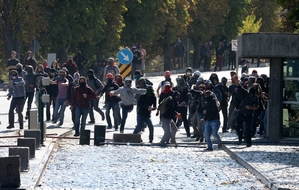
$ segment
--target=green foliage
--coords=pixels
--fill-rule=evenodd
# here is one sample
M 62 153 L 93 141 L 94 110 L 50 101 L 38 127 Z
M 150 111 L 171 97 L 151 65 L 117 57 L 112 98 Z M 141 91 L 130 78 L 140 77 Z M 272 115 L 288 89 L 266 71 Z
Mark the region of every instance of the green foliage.
M 259 32 L 260 30 L 260 28 L 262 24 L 262 19 L 256 20 L 256 16 L 253 14 L 251 14 L 246 17 L 244 21 L 242 21 L 243 25 L 242 27 L 239 27 L 239 34 L 247 32 L 248 33 Z

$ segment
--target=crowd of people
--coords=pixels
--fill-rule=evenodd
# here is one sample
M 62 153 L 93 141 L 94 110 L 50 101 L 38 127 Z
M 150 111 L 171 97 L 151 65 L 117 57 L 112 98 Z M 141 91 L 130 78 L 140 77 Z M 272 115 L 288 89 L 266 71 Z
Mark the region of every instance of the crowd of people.
M 229 128 L 236 131 L 239 139 L 237 144 L 241 144 L 244 138 L 248 147 L 252 145 L 251 139 L 256 133 L 259 125 L 259 135 L 265 133 L 267 106 L 267 97 L 269 90 L 269 78 L 263 74 L 259 76 L 255 69 L 249 75 L 248 70 L 248 60 L 242 69 L 242 76 L 239 80 L 235 71 L 231 72 L 231 85 L 227 86 L 228 79 L 224 77 L 219 80 L 217 73 L 212 73 L 208 79 L 204 79 L 199 70 L 193 71 L 192 67 L 187 68 L 185 73 L 175 78 L 176 83 L 172 82 L 170 71 L 164 71 L 164 80 L 160 82 L 155 94 L 152 82 L 148 80 L 140 70 L 134 70 L 135 88 L 131 77 L 122 78 L 119 69 L 114 63 L 114 58 L 110 57 L 107 64 L 103 70 L 103 77 L 99 76 L 95 68 L 96 64 L 87 71 L 86 77 L 81 74 L 83 71 L 70 56 L 66 63 L 60 64 L 54 60 L 50 67 L 41 64 L 37 66 L 29 51 L 23 65 L 16 58 L 16 54 L 13 50 L 12 58 L 8 60 L 8 65 L 10 76 L 8 99 L 12 98 L 9 113 L 9 124 L 8 129 L 14 128 L 14 110 L 18 113 L 19 128 L 23 129 L 23 109 L 27 98 L 27 107 L 25 119 L 28 119 L 34 98 L 34 94 L 41 93 L 37 81 L 39 76 L 50 77 L 50 85 L 45 87 L 50 97 L 50 101 L 46 106 L 46 120 L 61 127 L 64 122 L 64 114 L 66 107 L 70 106 L 75 133 L 74 136 L 80 136 L 80 130 L 85 129 L 86 123 L 91 124 L 96 123 L 94 111 L 100 114 L 102 120 L 107 122 L 107 128 L 124 133 L 127 116 L 137 104 L 136 128 L 133 133 L 138 134 L 147 127 L 149 131 L 149 142 L 152 143 L 154 139 L 154 129 L 151 119 L 151 112 L 156 110 L 156 116 L 160 115 L 160 121 L 164 134 L 159 144 L 163 146 L 169 143 L 176 143 L 175 136 L 179 127 L 183 125 L 187 136 L 201 142 L 206 141 L 208 151 L 213 150 L 211 134 L 216 140 L 221 148 L 221 140 L 218 134 L 220 126 L 220 112 L 223 118 L 222 133 L 229 132 Z M 104 96 L 105 103 L 105 114 L 99 106 L 99 99 Z M 110 115 L 111 108 L 113 113 L 113 123 Z M 90 121 L 86 122 L 89 114 Z M 192 126 L 193 131 L 189 130 Z M 78 60 L 87 60 L 81 58 Z

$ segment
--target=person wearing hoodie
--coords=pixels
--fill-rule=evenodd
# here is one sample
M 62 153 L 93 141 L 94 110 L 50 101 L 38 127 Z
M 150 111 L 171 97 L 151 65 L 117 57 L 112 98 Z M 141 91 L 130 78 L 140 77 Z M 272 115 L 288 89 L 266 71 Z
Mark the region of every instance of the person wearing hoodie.
M 217 85 L 216 86 L 219 90 L 221 92 L 222 100 L 220 103 L 221 105 L 221 109 L 223 117 L 223 122 L 222 133 L 224 133 L 228 132 L 228 110 L 227 112 L 228 107 L 228 103 L 230 95 L 229 94 L 229 89 L 226 84 L 227 83 L 227 79 L 226 77 L 222 77 L 221 82 Z
M 78 67 L 77 66 L 73 60 L 72 57 L 69 56 L 67 62 L 63 63 L 62 66 L 62 67 L 66 67 L 68 71 L 68 75 L 69 73 L 72 77 L 74 74 L 74 73 L 78 71 Z
M 128 113 L 132 111 L 133 110 L 133 106 L 137 104 L 136 103 L 135 94 L 144 94 L 146 91 L 146 89 L 142 89 L 132 88 L 132 80 L 130 77 L 126 77 L 124 81 L 124 87 L 120 87 L 119 89 L 110 92 L 110 96 L 120 95 L 121 100 L 120 105 L 122 109 L 122 116 L 120 129 L 120 133 L 123 133 Z
M 50 118 L 53 122 L 54 120 L 54 112 L 56 103 L 56 99 L 58 94 L 58 85 L 56 84 L 51 84 L 50 82 L 50 85 L 46 86 L 47 93 L 48 93 L 50 98 L 50 102 L 47 103 L 46 110 L 46 121 L 50 121 Z M 49 77 L 50 75 L 50 80 L 54 80 L 57 76 L 57 73 L 55 68 L 51 68 L 50 70 Z M 53 106 L 52 111 L 52 118 L 51 116 L 50 109 L 51 105 Z
M 27 74 L 26 71 L 23 70 L 23 65 L 20 63 L 19 62 L 16 66 L 16 69 L 18 73 L 18 77 L 19 76 L 23 78 L 25 78 L 23 77 Z
M 75 88 L 74 93 L 71 104 L 71 109 L 76 109 L 75 114 L 76 112 L 75 123 L 75 132 L 74 136 L 79 136 L 80 132 L 80 130 L 84 130 L 86 125 L 86 119 L 89 111 L 90 105 L 91 100 L 96 99 L 96 95 L 94 91 L 87 85 L 87 81 L 85 77 L 80 77 L 79 82 L 79 86 Z M 79 126 L 81 122 L 81 129 L 79 129 Z M 81 117 L 81 121 L 80 123 L 80 119 Z
M 9 85 L 9 91 L 7 100 L 9 100 L 12 98 L 9 110 L 9 126 L 6 128 L 9 129 L 14 128 L 14 111 L 17 107 L 18 118 L 19 124 L 20 129 L 23 129 L 23 114 L 22 114 L 25 102 L 26 96 L 25 83 L 23 78 L 18 76 L 18 72 L 16 70 L 12 70 L 11 73 L 12 78 L 11 79 Z
M 189 123 L 187 119 L 187 109 L 189 102 L 189 95 L 188 97 L 189 90 L 185 81 L 183 77 L 178 77 L 176 78 L 177 84 L 177 86 L 173 88 L 173 91 L 179 92 L 180 95 L 179 98 L 175 99 L 178 104 L 178 112 L 181 113 L 183 124 L 184 122 L 184 127 L 188 138 L 189 136 L 190 138 L 190 130 Z M 177 126 L 179 126 L 178 124 Z
M 35 88 L 34 90 L 35 84 L 35 80 L 33 68 L 30 64 L 29 66 L 26 67 L 27 75 L 26 73 L 24 77 L 26 93 L 27 105 L 27 109 L 25 117 L 25 119 L 28 119 L 29 117 L 29 112 L 31 109 L 34 96 Z
M 91 69 L 89 69 L 87 73 L 88 78 L 87 81 L 88 86 L 95 92 L 97 96 L 98 96 L 103 89 L 104 87 L 101 81 L 94 75 L 94 71 Z M 102 118 L 102 121 L 106 120 L 105 119 L 105 115 L 103 111 L 99 108 L 99 99 L 97 98 L 92 100 L 91 99 L 91 104 L 89 113 L 90 121 L 87 123 L 92 124 L 96 123 L 95 122 L 95 119 L 93 110 L 94 110 L 100 114 Z
M 150 120 L 151 115 L 151 111 L 156 110 L 156 99 L 153 88 L 152 86 L 148 86 L 146 90 L 147 90 L 145 94 L 141 95 L 138 101 L 137 108 L 137 126 L 134 131 L 133 134 L 138 134 L 143 128 L 145 122 L 148 126 L 149 130 L 149 142 L 152 143 L 154 136 L 154 128 L 151 119 Z
M 218 143 L 218 148 L 221 148 L 221 140 L 219 135 L 218 132 L 220 125 L 220 118 L 217 105 L 216 104 L 216 100 L 214 99 L 215 95 L 213 95 L 213 92 L 209 90 L 206 90 L 204 94 L 204 101 L 203 114 L 205 115 L 204 118 L 201 119 L 201 122 L 204 123 L 204 133 L 207 144 L 207 148 L 204 150 L 209 151 L 213 151 L 213 145 L 211 140 L 211 136 L 212 134 L 217 141 Z
M 42 78 L 45 77 L 49 76 L 48 75 L 48 73 L 44 72 L 44 69 L 42 65 L 40 64 L 36 67 L 35 72 L 35 85 L 36 89 L 35 98 L 35 104 L 38 106 L 39 93 L 39 89 L 42 82 Z

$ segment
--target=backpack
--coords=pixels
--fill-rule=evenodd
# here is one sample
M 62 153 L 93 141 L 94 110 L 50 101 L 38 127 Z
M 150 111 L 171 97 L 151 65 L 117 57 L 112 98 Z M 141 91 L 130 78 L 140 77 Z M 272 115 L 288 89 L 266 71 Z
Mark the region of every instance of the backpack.
M 172 101 L 173 104 L 172 97 L 173 96 L 169 96 L 165 98 L 164 98 L 160 104 L 159 103 L 159 107 L 160 113 L 161 115 L 166 113 L 168 109 L 168 106 L 167 106 L 169 103 L 168 104 L 169 100 Z

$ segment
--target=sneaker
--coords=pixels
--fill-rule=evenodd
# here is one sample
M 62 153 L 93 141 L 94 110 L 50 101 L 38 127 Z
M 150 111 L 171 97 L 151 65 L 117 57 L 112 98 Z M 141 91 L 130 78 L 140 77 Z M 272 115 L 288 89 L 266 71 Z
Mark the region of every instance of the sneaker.
M 61 126 L 64 124 L 62 123 L 57 124 L 60 126 Z
M 115 128 L 115 131 L 118 131 L 118 128 Z
M 152 143 L 154 141 L 150 140 L 149 143 Z
M 242 141 L 239 141 L 235 142 L 235 144 L 240 145 L 241 145 Z
M 112 129 L 112 126 L 108 126 L 107 129 Z
M 55 124 L 58 122 L 55 120 L 53 120 L 52 123 Z
M 77 134 L 74 134 L 75 137 L 80 135 L 76 133 Z
M 95 121 L 89 121 L 88 124 L 95 124 Z
M 253 145 L 251 144 L 246 144 L 246 147 L 251 147 Z
M 176 144 L 176 141 L 170 141 L 170 144 Z
M 119 132 L 123 134 L 125 132 L 122 130 Z
M 228 133 L 230 131 L 226 130 L 222 130 L 222 133 Z
M 6 128 L 9 129 L 14 128 L 14 126 L 12 125 L 10 125 Z

